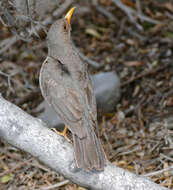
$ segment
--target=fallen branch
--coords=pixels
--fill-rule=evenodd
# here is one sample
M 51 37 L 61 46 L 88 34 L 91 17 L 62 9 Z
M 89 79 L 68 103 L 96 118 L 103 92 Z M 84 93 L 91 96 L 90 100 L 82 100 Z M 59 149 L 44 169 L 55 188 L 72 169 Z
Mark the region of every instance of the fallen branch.
M 94 190 L 155 190 L 165 190 L 167 189 L 153 182 L 147 178 L 138 176 L 123 169 L 119 168 L 112 164 L 108 163 L 103 172 L 86 172 L 81 170 L 76 167 L 73 154 L 73 149 L 71 144 L 66 141 L 63 137 L 59 136 L 46 127 L 46 126 L 42 121 L 35 118 L 29 115 L 13 104 L 0 97 L 0 138 L 5 140 L 12 145 L 16 147 L 29 153 L 48 166 L 57 172 L 61 174 L 73 182 L 80 185 L 80 186 L 87 187 Z

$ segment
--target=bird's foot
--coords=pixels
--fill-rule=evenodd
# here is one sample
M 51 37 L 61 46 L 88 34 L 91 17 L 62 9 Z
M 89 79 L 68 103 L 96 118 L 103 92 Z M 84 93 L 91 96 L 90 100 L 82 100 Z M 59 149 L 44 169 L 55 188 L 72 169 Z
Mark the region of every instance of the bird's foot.
M 63 131 L 61 132 L 57 131 L 55 128 L 51 128 L 55 133 L 59 135 L 64 137 L 68 142 L 72 143 L 72 141 L 68 138 L 67 133 L 67 127 L 65 126 Z

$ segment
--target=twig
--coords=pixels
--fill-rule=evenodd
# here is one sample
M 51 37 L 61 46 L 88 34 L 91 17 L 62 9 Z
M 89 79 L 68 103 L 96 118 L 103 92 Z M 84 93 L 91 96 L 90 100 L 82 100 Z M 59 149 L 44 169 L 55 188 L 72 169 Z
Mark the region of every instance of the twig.
M 171 188 L 173 179 L 173 176 L 170 176 L 170 178 L 168 188 Z
M 42 188 L 39 190 L 48 190 L 59 187 L 63 186 L 69 183 L 69 180 L 65 180 L 63 181 L 53 185 L 47 186 L 49 187 Z
M 132 23 L 133 21 L 134 23 L 134 16 L 136 16 L 143 21 L 145 21 L 155 24 L 160 24 L 160 22 L 149 17 L 142 14 L 143 13 L 138 12 L 135 10 L 125 5 L 120 1 L 122 0 L 113 0 L 111 1 L 115 4 L 126 13 L 129 17 Z
M 65 1 L 57 10 L 53 12 L 53 16 L 56 17 L 60 17 L 70 6 L 73 2 L 73 0 L 65 0 Z
M 0 44 L 0 56 L 2 54 L 7 50 L 14 44 L 18 41 L 18 40 L 17 36 L 14 36 L 7 39 L 4 39 Z
M 167 64 L 166 64 L 162 66 L 155 69 L 152 69 L 146 72 L 140 74 L 134 77 L 133 77 L 127 81 L 126 81 L 122 83 L 121 82 L 121 87 L 123 87 L 133 82 L 134 82 L 134 81 L 149 75 L 154 74 L 166 68 L 172 64 L 173 63 L 169 63 Z
M 135 147 L 131 150 L 119 153 L 118 156 L 126 155 L 130 154 L 134 152 L 136 152 L 142 149 L 141 146 L 137 146 Z
M 173 162 L 173 158 L 169 157 L 168 156 L 163 154 L 164 153 L 160 153 L 160 156 L 168 160 Z
M 27 165 L 32 166 L 33 166 L 42 170 L 46 172 L 50 172 L 50 169 L 45 167 L 46 166 L 39 164 L 38 161 L 37 163 L 35 159 L 34 162 L 35 163 L 29 162 L 27 162 Z
M 16 165 L 12 168 L 1 173 L 0 172 L 0 177 L 1 177 L 9 173 L 11 173 L 15 170 L 20 168 L 28 163 L 31 159 L 27 160 L 24 160 L 26 161 L 20 162 L 20 163 Z
M 104 7 L 98 5 L 94 7 L 96 8 L 96 10 L 103 14 L 105 16 L 109 19 L 111 20 L 109 21 L 112 21 L 116 23 L 118 26 L 119 24 L 118 18 L 117 20 L 116 17 L 105 9 Z
M 136 0 L 136 9 L 137 7 L 138 14 L 142 14 L 142 12 L 140 0 Z
M 11 80 L 11 76 L 9 74 L 3 73 L 5 72 L 0 71 L 0 75 L 2 75 L 6 77 L 7 77 L 8 83 L 9 88 L 12 90 L 14 89 L 12 89 Z
M 167 171 L 172 170 L 173 170 L 173 166 L 171 166 L 166 168 L 165 168 L 161 170 L 153 172 L 147 174 L 141 175 L 147 177 L 161 174 Z
M 52 17 L 54 16 L 58 17 L 62 15 L 65 10 L 71 5 L 73 1 L 69 0 L 66 0 L 63 5 L 54 11 L 52 15 L 48 17 L 43 21 L 42 21 L 40 25 L 39 23 L 34 27 L 34 31 L 33 28 L 31 28 L 25 29 L 29 32 L 30 36 L 35 33 L 38 33 L 43 27 L 44 26 L 45 26 L 51 23 L 52 21 Z M 0 55 L 2 54 L 18 41 L 21 40 L 22 40 L 21 35 L 17 36 L 16 35 L 8 39 L 3 40 L 0 45 Z M 3 49 L 2 47 L 3 44 Z
M 120 24 L 119 30 L 117 34 L 116 38 L 117 42 L 120 38 L 125 28 L 124 26 L 125 26 L 127 20 L 126 16 L 125 18 L 123 18 Z
M 46 127 L 46 124 L 35 118 L 29 115 L 19 108 L 13 104 L 7 101 L 0 97 L 0 138 L 2 138 L 12 145 L 27 152 L 36 157 L 43 163 L 54 170 L 63 175 L 67 178 L 73 182 L 78 184 L 81 186 L 89 188 L 93 190 L 125 190 L 129 189 L 134 190 L 166 190 L 167 188 L 161 186 L 144 177 L 140 177 L 114 165 L 108 162 L 106 166 L 103 171 L 98 172 L 94 171 L 85 171 L 77 168 L 75 162 L 73 149 L 71 144 L 64 140 L 64 138 L 56 134 Z

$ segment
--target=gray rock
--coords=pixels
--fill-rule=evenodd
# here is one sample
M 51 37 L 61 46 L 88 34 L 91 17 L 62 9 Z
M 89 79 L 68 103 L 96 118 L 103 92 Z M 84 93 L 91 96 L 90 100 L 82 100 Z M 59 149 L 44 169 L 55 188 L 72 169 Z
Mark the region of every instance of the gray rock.
M 94 75 L 91 77 L 94 89 L 95 97 L 96 95 L 97 108 L 99 112 L 103 113 L 107 113 L 112 112 L 115 108 L 116 105 L 120 98 L 120 82 L 119 78 L 115 72 L 104 72 L 106 73 L 101 73 Z
M 119 78 L 116 73 L 112 72 L 104 72 L 106 73 L 101 73 L 91 76 L 92 84 L 93 82 L 94 92 L 96 96 L 97 108 L 99 113 L 107 113 L 112 112 L 115 108 L 115 107 L 119 100 L 120 96 L 120 82 Z M 46 101 L 43 101 L 39 106 L 37 109 L 41 110 L 40 109 L 44 108 L 44 112 L 41 113 L 38 117 L 48 124 L 51 127 L 55 127 L 59 129 L 62 129 L 64 125 L 63 123 L 52 108 L 48 105 Z

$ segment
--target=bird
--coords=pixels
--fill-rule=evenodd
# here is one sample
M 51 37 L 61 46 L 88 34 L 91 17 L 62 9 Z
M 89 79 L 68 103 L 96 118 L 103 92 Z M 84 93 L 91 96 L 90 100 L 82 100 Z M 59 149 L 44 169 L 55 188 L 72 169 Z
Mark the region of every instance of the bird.
M 66 15 L 52 24 L 47 34 L 48 55 L 42 65 L 40 72 L 39 80 L 41 92 L 44 98 L 50 106 L 52 106 L 56 113 L 62 120 L 66 126 L 63 132 L 62 131 L 63 136 L 67 137 L 66 134 L 67 128 L 71 131 L 74 147 L 74 155 L 76 162 L 77 167 L 86 170 L 90 170 L 103 171 L 106 165 L 107 159 L 106 155 L 104 151 L 97 133 L 98 125 L 97 118 L 96 101 L 91 82 L 88 72 L 87 64 L 82 62 L 77 52 L 73 48 L 71 40 L 71 23 L 70 23 L 75 7 L 73 7 L 68 11 Z

